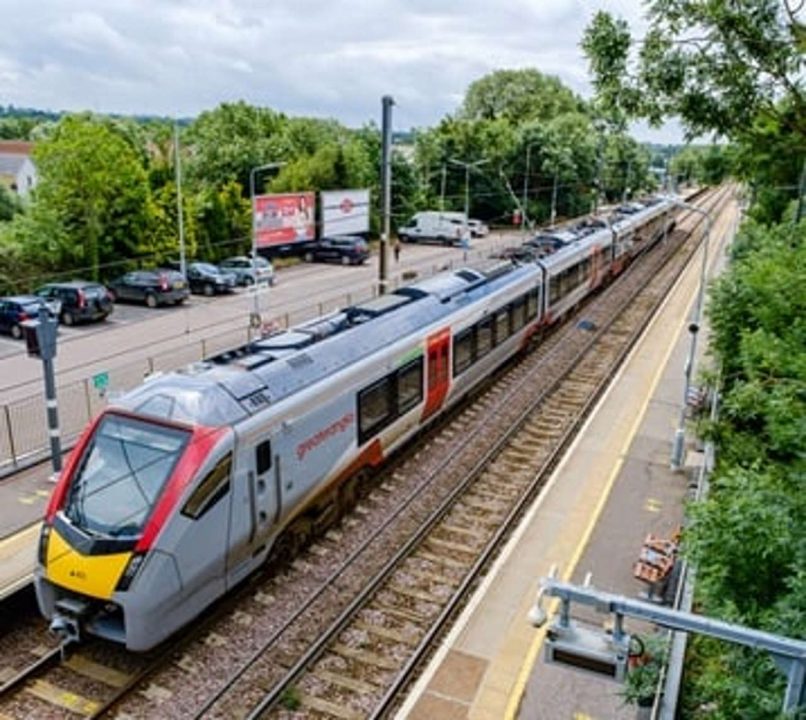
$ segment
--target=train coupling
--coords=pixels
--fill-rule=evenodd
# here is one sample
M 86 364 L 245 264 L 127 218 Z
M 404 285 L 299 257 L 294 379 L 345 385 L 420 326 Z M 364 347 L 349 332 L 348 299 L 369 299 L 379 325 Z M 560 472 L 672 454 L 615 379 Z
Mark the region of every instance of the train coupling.
M 72 598 L 61 598 L 56 602 L 55 611 L 49 626 L 49 631 L 61 639 L 62 655 L 69 644 L 81 642 L 81 620 L 89 615 L 90 609 L 90 604 L 83 600 Z

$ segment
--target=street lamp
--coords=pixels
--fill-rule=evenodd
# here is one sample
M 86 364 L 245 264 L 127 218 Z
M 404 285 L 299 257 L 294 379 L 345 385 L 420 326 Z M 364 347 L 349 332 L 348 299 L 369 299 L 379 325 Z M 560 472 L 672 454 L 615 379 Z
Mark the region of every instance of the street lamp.
M 253 287 L 254 292 L 253 299 L 253 322 L 259 322 L 260 312 L 257 288 L 257 217 L 255 202 L 255 177 L 256 173 L 272 169 L 280 168 L 286 164 L 285 162 L 273 162 L 254 167 L 250 171 L 250 196 L 252 215 L 252 258 L 251 258 L 254 282 Z
M 675 433 L 671 456 L 671 467 L 674 471 L 682 468 L 685 440 L 685 433 L 686 411 L 691 383 L 691 379 L 696 350 L 697 337 L 701 322 L 705 287 L 710 236 L 712 227 L 712 219 L 709 212 L 699 207 L 676 199 L 670 198 L 673 205 L 704 215 L 706 222 L 706 229 L 698 291 L 693 320 L 688 327 L 691 338 L 688 355 L 684 371 L 685 377 L 683 400 L 678 426 Z
M 471 168 L 476 168 L 481 165 L 490 162 L 487 158 L 470 163 L 451 158 L 447 161 L 458 166 L 464 167 L 465 171 L 465 194 L 464 217 L 464 221 L 465 225 L 464 230 L 465 239 L 469 231 L 469 174 Z

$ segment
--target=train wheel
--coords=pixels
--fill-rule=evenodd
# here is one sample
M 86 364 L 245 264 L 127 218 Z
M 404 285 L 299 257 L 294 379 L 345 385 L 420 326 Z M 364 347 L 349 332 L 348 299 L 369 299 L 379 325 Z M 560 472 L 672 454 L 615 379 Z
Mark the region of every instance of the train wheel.
M 354 508 L 358 501 L 359 493 L 359 475 L 353 475 L 343 483 L 339 491 L 339 505 L 340 513 L 343 515 L 349 512 Z
M 306 517 L 301 517 L 294 521 L 281 535 L 277 540 L 272 548 L 271 555 L 272 562 L 278 562 L 284 564 L 293 561 L 307 546 L 311 539 L 312 530 L 310 520 Z

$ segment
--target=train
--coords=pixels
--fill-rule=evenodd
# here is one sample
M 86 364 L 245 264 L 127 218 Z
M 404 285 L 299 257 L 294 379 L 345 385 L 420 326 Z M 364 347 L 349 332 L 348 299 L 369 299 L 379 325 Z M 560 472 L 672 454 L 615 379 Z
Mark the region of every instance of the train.
M 120 643 L 137 652 L 149 650 L 204 613 L 205 609 L 267 561 L 294 554 L 311 537 L 353 502 L 386 458 L 485 379 L 622 270 L 673 225 L 672 202 L 662 197 L 624 205 L 606 217 L 540 233 L 532 240 L 541 251 L 529 260 L 492 260 L 447 271 L 253 341 L 240 347 L 149 380 L 113 401 L 87 426 L 69 457 L 47 505 L 38 545 L 34 582 L 39 609 L 65 644 L 93 635 Z

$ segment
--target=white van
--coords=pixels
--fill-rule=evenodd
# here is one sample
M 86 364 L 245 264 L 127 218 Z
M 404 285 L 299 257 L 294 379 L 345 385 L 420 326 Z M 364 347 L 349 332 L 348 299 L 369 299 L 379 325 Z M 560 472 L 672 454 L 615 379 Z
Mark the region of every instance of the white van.
M 468 221 L 464 212 L 458 212 L 423 211 L 415 214 L 407 225 L 398 229 L 398 236 L 401 242 L 432 241 L 441 242 L 445 244 L 459 244 Z

